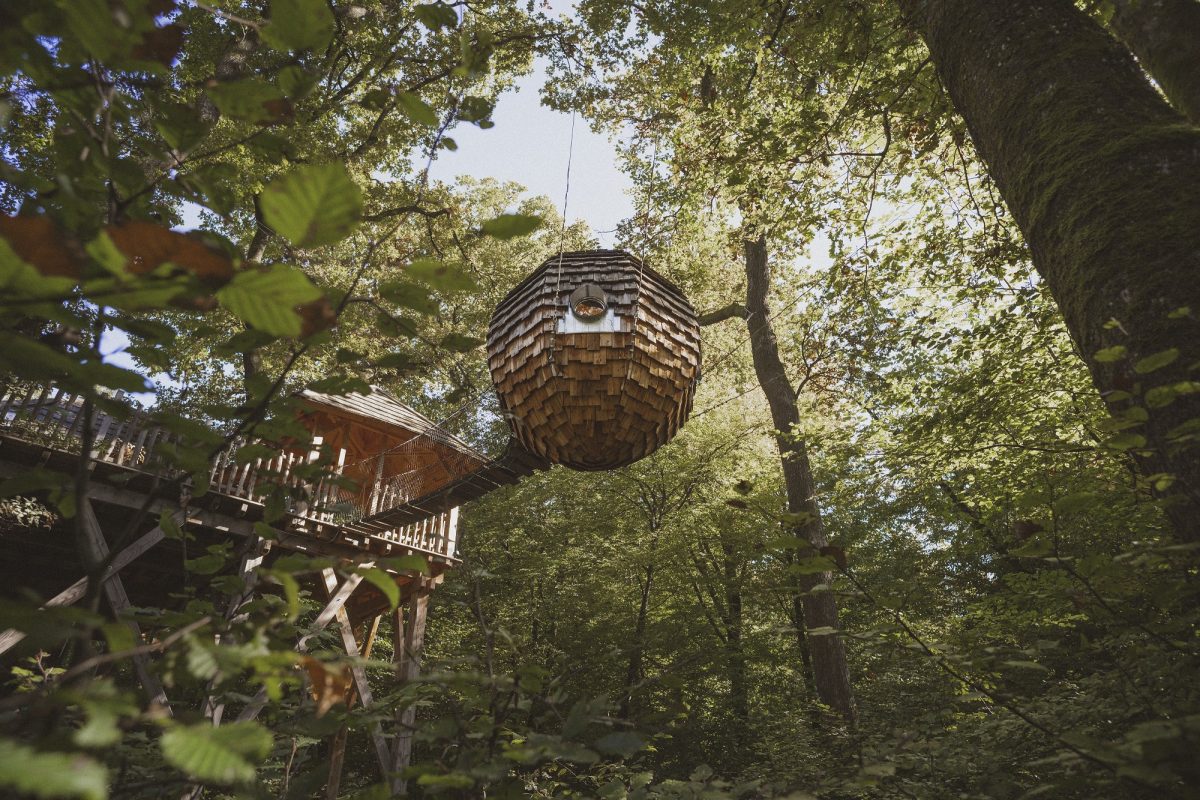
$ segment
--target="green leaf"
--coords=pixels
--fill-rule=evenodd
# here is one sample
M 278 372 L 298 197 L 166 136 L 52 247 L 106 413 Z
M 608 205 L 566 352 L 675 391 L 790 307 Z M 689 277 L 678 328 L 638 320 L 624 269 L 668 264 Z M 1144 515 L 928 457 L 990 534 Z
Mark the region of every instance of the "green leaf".
M 418 360 L 408 353 L 398 352 L 385 355 L 371 363 L 372 365 L 379 368 L 396 370 L 401 373 L 408 373 L 425 366 L 425 362 Z
M 406 270 L 408 274 L 427 283 L 437 290 L 446 292 L 467 291 L 476 288 L 476 282 L 458 263 L 429 258 L 420 258 L 410 263 Z
M 73 735 L 72 740 L 77 746 L 87 748 L 105 748 L 119 743 L 123 735 L 118 725 L 120 717 L 113 709 L 97 704 L 88 704 L 87 709 L 88 715 L 85 723 Z
M 1071 514 L 1098 508 L 1100 497 L 1093 492 L 1074 492 L 1063 496 L 1054 502 L 1054 508 L 1057 514 Z
M 273 181 L 262 194 L 261 202 L 264 218 L 269 226 L 300 248 L 337 243 L 351 233 L 361 217 L 362 205 L 361 193 L 344 166 L 340 162 L 320 165 L 307 165 L 296 168 L 284 176 Z
M 294 622 L 298 617 L 300 608 L 299 601 L 300 586 L 298 582 L 289 571 L 282 569 L 273 569 L 269 570 L 261 570 L 261 573 L 273 579 L 283 588 L 287 605 L 287 618 L 289 622 Z
M 355 572 L 380 590 L 387 597 L 391 609 L 395 609 L 400 601 L 400 589 L 390 575 L 382 569 L 374 568 L 360 568 Z
M 439 118 L 433 108 L 416 95 L 409 92 L 399 92 L 396 96 L 397 103 L 402 111 L 412 120 L 427 127 L 437 127 Z
M 1176 389 L 1172 386 L 1160 386 L 1149 389 L 1145 394 L 1144 399 L 1147 407 L 1152 408 L 1159 408 L 1173 403 L 1176 397 Z
M 1146 437 L 1140 434 L 1129 432 L 1123 432 L 1107 440 L 1105 443 L 1110 448 L 1122 451 L 1144 447 L 1147 442 Z
M 232 281 L 217 292 L 217 298 L 224 307 L 248 325 L 277 336 L 298 336 L 302 328 L 302 320 L 295 308 L 321 296 L 321 291 L 299 270 L 286 265 L 277 264 L 265 269 L 248 270 L 237 274 Z
M 438 304 L 432 297 L 428 289 L 420 285 L 405 281 L 396 281 L 380 285 L 378 291 L 381 297 L 399 306 L 411 309 L 425 315 L 436 313 L 438 309 Z
M 597 740 L 593 746 L 603 754 L 625 757 L 631 756 L 643 749 L 645 745 L 642 739 L 634 733 L 621 731 L 608 734 Z
M 113 653 L 119 653 L 133 649 L 136 643 L 132 629 L 126 623 L 114 622 L 103 625 L 102 629 L 109 651 Z
M 531 215 L 509 214 L 502 214 L 483 223 L 480 228 L 484 234 L 498 239 L 505 240 L 531 233 L 543 224 L 542 218 Z
M 825 572 L 833 571 L 837 569 L 836 563 L 830 558 L 823 556 L 812 556 L 798 559 L 787 566 L 788 572 L 792 574 L 803 575 L 815 574 Z
M 1106 348 L 1100 350 L 1095 353 L 1094 358 L 1097 362 L 1105 363 L 1109 363 L 1117 361 L 1125 357 L 1127 350 L 1125 346 L 1119 345 Z
M 35 266 L 24 261 L 4 238 L 0 236 L 0 289 L 5 294 L 40 297 L 65 297 L 70 294 L 76 282 L 73 278 L 47 275 L 42 274 Z
M 261 35 L 266 42 L 279 51 L 285 52 L 309 49 L 319 51 L 327 47 L 334 33 L 335 20 L 326 0 L 270 0 L 270 22 L 261 29 Z
M 58 3 L 70 31 L 86 51 L 102 61 L 115 60 L 127 55 L 137 37 L 125 14 L 126 25 L 122 25 L 111 7 L 103 0 L 72 0 Z
M 1137 373 L 1142 374 L 1150 373 L 1168 365 L 1175 361 L 1180 356 L 1180 351 L 1176 348 L 1171 348 L 1151 355 L 1138 361 L 1134 364 L 1134 368 Z
M 223 115 L 240 121 L 263 125 L 281 122 L 291 117 L 293 108 L 279 89 L 260 78 L 255 77 L 220 83 L 205 87 L 205 91 Z
M 476 783 L 473 777 L 460 773 L 452 773 L 441 775 L 426 773 L 419 776 L 416 781 L 417 785 L 449 789 L 465 789 L 473 787 Z
M 188 571 L 200 575 L 212 575 L 218 572 L 224 567 L 226 560 L 224 556 L 217 554 L 208 554 L 197 558 L 187 560 L 183 563 Z
M 485 98 L 474 96 L 468 96 L 463 98 L 457 110 L 458 116 L 461 120 L 477 123 L 481 122 L 491 115 L 494 109 L 493 104 Z
M 237 722 L 214 727 L 209 723 L 171 728 L 161 737 L 161 748 L 166 761 L 195 779 L 225 785 L 252 782 L 256 775 L 255 764 L 265 758 L 272 746 L 272 737 L 269 732 L 254 722 Z
M 155 128 L 171 148 L 177 151 L 189 151 L 205 137 L 210 127 L 202 120 L 197 111 L 188 105 L 168 101 L 157 105 L 153 123 Z
M 467 352 L 473 350 L 483 344 L 483 340 L 458 333 L 450 333 L 443 337 L 439 343 L 440 347 L 451 350 L 455 352 Z
M 0 739 L 0 787 L 7 787 L 26 795 L 42 798 L 82 798 L 86 800 L 105 800 L 108 796 L 108 773 L 105 767 L 91 758 L 81 754 L 37 751 L 20 742 Z
M 419 4 L 414 7 L 414 12 L 421 23 L 430 30 L 435 32 L 443 28 L 454 29 L 458 24 L 458 17 L 453 7 L 440 2 L 435 3 Z

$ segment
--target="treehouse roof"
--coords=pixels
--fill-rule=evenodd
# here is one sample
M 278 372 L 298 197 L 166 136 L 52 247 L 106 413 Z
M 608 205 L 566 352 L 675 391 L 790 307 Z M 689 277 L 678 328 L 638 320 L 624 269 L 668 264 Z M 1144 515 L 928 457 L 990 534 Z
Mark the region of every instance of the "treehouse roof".
M 326 394 L 306 389 L 299 395 L 313 406 L 320 407 L 342 417 L 351 416 L 373 428 L 379 428 L 391 433 L 414 434 L 428 441 L 456 451 L 464 456 L 482 462 L 487 461 L 486 456 L 462 440 L 448 432 L 432 420 L 396 399 L 386 389 L 372 384 L 370 394 L 354 392 L 343 395 Z

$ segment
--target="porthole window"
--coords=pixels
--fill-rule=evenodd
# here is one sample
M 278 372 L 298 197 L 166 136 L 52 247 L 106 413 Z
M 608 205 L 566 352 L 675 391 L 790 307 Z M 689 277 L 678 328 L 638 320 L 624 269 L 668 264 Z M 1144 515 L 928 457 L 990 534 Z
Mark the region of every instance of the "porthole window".
M 608 306 L 607 299 L 602 289 L 594 284 L 589 283 L 579 286 L 571 295 L 569 301 L 571 312 L 579 320 L 585 322 L 591 322 L 601 319 L 606 313 Z

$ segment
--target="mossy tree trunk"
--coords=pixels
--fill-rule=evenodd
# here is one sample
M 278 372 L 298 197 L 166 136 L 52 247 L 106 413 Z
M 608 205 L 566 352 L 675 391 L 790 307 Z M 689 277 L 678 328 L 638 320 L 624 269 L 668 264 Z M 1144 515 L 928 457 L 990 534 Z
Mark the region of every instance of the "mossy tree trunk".
M 1115 0 L 1111 26 L 1161 88 L 1171 104 L 1194 123 L 1200 125 L 1200 0 Z
M 796 395 L 778 352 L 778 344 L 770 319 L 768 300 L 770 273 L 765 235 L 747 238 L 744 244 L 747 281 L 747 322 L 756 376 L 769 404 L 781 459 L 789 513 L 798 520 L 792 527 L 795 535 L 811 545 L 800 557 L 814 555 L 828 543 L 815 493 L 815 483 L 805 441 L 796 431 L 799 415 Z M 807 636 L 814 685 L 819 699 L 850 721 L 854 720 L 855 710 L 843 640 L 838 633 Z M 830 586 L 832 573 L 822 572 L 798 576 L 804 627 L 809 630 L 821 628 L 839 629 L 838 608 L 833 594 L 827 590 L 813 591 L 820 585 Z
M 1029 244 L 1034 264 L 1057 303 L 1096 384 L 1124 429 L 1112 444 L 1131 449 L 1146 475 L 1172 474 L 1169 513 L 1181 539 L 1200 540 L 1200 463 L 1195 442 L 1200 436 L 1200 393 L 1185 394 L 1200 358 L 1200 128 L 1189 124 L 1155 91 L 1124 47 L 1068 0 L 1012 0 L 1002 3 L 967 0 L 898 0 L 909 19 L 924 38 L 953 104 L 965 120 L 978 150 Z

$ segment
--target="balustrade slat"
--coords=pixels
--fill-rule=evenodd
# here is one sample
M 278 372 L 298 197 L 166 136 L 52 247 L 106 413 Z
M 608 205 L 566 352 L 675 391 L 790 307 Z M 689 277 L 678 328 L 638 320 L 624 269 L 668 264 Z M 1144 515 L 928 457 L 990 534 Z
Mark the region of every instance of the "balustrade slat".
M 68 441 L 73 437 L 81 435 L 82 428 L 84 420 L 83 406 L 85 402 L 85 398 L 81 395 L 76 394 L 70 401 L 70 407 L 72 414 L 70 425 L 66 429 L 65 437 Z

